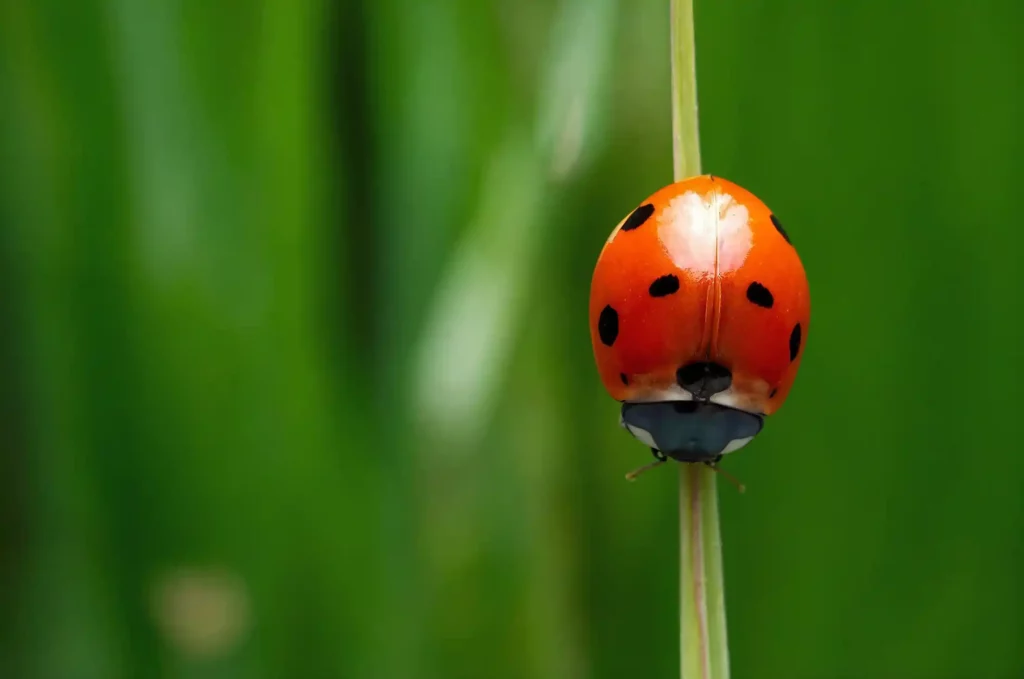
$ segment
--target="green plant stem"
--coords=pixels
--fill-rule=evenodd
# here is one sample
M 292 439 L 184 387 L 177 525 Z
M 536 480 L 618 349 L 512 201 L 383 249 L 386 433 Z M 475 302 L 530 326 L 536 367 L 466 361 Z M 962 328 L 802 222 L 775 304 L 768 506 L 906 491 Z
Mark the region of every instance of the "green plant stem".
M 729 675 L 729 665 L 716 481 L 716 473 L 704 464 L 681 464 L 680 469 L 680 641 L 682 679 L 726 679 Z
M 674 175 L 676 181 L 699 174 L 701 165 L 699 140 L 693 9 L 693 0 L 670 0 L 671 83 Z
M 714 470 L 703 464 L 681 464 L 679 480 L 680 504 L 680 646 L 682 679 L 728 679 L 729 666 L 716 478 Z M 693 0 L 670 0 L 673 148 L 674 176 L 677 181 L 701 173 L 700 162 L 693 11 Z

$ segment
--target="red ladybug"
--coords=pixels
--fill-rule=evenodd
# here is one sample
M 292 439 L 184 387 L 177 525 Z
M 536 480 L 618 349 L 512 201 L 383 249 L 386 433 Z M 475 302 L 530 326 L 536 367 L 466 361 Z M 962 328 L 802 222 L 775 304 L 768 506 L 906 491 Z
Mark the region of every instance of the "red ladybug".
M 725 454 L 743 447 L 762 430 L 764 418 L 782 407 L 797 374 L 808 333 L 810 306 L 808 285 L 802 262 L 778 219 L 763 202 L 743 188 L 721 178 L 704 175 L 677 182 L 654 193 L 614 228 L 598 259 L 592 281 L 589 316 L 593 348 L 600 377 L 610 395 L 622 403 L 621 423 L 631 434 L 651 448 L 658 461 L 703 462 L 713 465 Z

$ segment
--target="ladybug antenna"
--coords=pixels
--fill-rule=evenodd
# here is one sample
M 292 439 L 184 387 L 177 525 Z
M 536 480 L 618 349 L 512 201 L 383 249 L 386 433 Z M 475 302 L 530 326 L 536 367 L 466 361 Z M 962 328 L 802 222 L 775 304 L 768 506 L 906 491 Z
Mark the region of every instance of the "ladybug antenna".
M 719 467 L 717 462 L 707 462 L 706 464 L 717 473 L 721 475 L 736 487 L 739 493 L 745 493 L 745 486 L 734 476 L 725 470 Z
M 643 473 L 666 462 L 666 459 L 658 459 L 653 462 L 635 469 L 629 472 L 625 476 L 626 480 L 631 482 L 636 480 L 637 477 Z

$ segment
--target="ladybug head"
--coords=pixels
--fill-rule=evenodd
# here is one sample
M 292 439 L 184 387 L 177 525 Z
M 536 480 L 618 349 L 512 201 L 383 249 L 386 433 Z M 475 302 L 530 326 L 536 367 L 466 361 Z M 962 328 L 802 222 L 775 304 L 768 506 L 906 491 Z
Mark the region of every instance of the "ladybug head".
M 721 456 L 742 448 L 762 430 L 763 416 L 716 403 L 691 400 L 687 401 L 631 402 L 622 403 L 621 424 L 638 440 L 678 462 L 713 462 Z

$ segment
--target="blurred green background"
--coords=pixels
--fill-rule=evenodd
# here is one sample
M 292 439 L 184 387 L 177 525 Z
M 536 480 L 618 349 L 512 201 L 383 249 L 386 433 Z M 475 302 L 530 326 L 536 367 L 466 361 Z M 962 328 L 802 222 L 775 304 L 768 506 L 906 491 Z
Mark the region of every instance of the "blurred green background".
M 347 0 L 223 0 L 5 0 L 0 3 L 0 442 L 0 678 L 111 679 L 121 677 L 450 679 L 668 677 L 677 675 L 677 474 L 665 468 L 630 486 L 621 475 L 650 456 L 623 432 L 594 369 L 586 316 L 591 271 L 608 232 L 643 198 L 671 180 L 667 4 L 666 0 Z M 1016 422 L 1022 402 L 1021 187 L 1024 182 L 1024 4 L 991 0 L 970 3 L 696 0 L 703 168 L 755 191 L 781 218 L 805 262 L 814 306 L 805 359 L 792 396 L 756 443 L 726 462 L 748 493 L 720 484 L 733 676 L 744 678 L 986 679 L 1024 676 L 1024 464 Z

